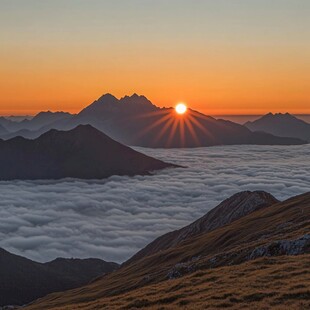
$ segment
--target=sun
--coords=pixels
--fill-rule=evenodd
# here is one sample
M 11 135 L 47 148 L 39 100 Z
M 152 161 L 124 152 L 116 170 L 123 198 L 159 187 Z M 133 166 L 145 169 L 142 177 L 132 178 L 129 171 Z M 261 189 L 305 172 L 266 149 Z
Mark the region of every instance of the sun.
M 183 114 L 187 111 L 187 107 L 184 103 L 180 103 L 176 105 L 175 109 L 177 114 Z

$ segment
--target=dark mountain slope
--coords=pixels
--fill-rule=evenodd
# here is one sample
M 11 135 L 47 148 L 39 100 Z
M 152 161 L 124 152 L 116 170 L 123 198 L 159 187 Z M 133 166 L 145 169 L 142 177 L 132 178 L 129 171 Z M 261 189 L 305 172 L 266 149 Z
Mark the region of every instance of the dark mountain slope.
M 151 171 L 174 166 L 141 154 L 113 140 L 101 132 L 88 125 L 83 126 L 81 125 L 70 131 L 62 131 L 52 130 L 46 133 L 34 140 L 28 140 L 21 137 L 17 137 L 7 141 L 0 141 L 0 179 L 4 180 L 17 179 L 58 179 L 68 177 L 90 179 L 99 179 L 115 175 L 128 175 L 147 174 Z
M 187 279 L 180 282 L 180 286 L 172 287 L 174 279 L 193 274 L 197 271 L 200 275 L 195 276 L 192 283 L 185 287 L 187 293 L 183 296 L 190 298 L 194 285 L 202 273 L 205 278 L 209 274 L 221 276 L 222 283 L 222 287 L 230 287 L 231 283 L 220 267 L 239 265 L 235 270 L 246 277 L 254 269 L 248 270 L 246 266 L 254 266 L 257 278 L 260 267 L 259 260 L 263 257 L 273 258 L 274 263 L 268 266 L 268 275 L 276 275 L 278 266 L 277 262 L 281 262 L 281 256 L 286 256 L 285 261 L 291 261 L 295 266 L 293 278 L 297 275 L 303 275 L 302 280 L 306 281 L 307 273 L 307 261 L 310 251 L 310 192 L 282 202 L 278 202 L 268 207 L 263 207 L 228 224 L 210 231 L 196 235 L 185 240 L 177 245 L 123 265 L 119 270 L 96 281 L 80 289 L 73 290 L 63 293 L 53 294 L 37 301 L 28 309 L 63 309 L 70 307 L 85 309 L 92 309 L 96 304 L 96 307 L 110 306 L 116 300 L 120 308 L 131 302 L 129 309 L 157 306 L 173 303 L 178 298 L 163 300 L 155 304 L 141 303 L 134 304 L 136 293 L 152 288 L 152 299 L 162 299 L 160 288 L 167 287 L 167 295 L 177 296 L 184 287 L 181 283 Z M 219 293 L 211 287 L 214 279 L 206 280 L 205 285 L 212 284 L 201 292 L 203 297 L 210 291 L 213 295 Z M 246 290 L 251 283 L 244 283 L 238 287 L 240 293 Z M 280 290 L 284 294 L 290 294 L 289 286 L 282 285 Z M 277 280 L 286 279 L 288 274 L 282 270 Z M 268 278 L 264 278 L 264 287 L 269 282 Z M 188 308 L 194 308 L 195 304 L 188 303 Z M 132 299 L 124 300 L 124 296 L 132 297 Z M 254 293 L 261 291 L 253 288 Z M 217 268 L 213 273 L 212 268 Z M 227 217 L 224 213 L 222 216 Z
M 99 259 L 87 259 L 83 260 L 77 259 L 57 259 L 51 262 L 43 264 L 32 261 L 23 257 L 12 254 L 0 248 L 0 306 L 9 305 L 22 305 L 50 293 L 75 288 L 86 284 L 100 275 L 114 271 L 118 268 L 118 264 L 106 262 Z
M 278 202 L 278 200 L 267 192 L 254 191 L 256 192 L 244 191 L 246 192 L 240 192 L 225 200 L 220 204 L 205 215 L 193 223 L 179 230 L 168 233 L 156 239 L 132 257 L 126 264 L 133 262 L 142 258 L 178 245 L 184 241 L 200 234 L 208 232 L 231 223 L 236 220 L 262 208 L 268 207 Z
M 245 126 L 251 130 L 254 131 L 264 132 L 279 136 L 286 137 L 292 137 L 302 139 L 310 142 L 310 124 L 294 116 L 287 113 L 282 115 L 281 113 L 275 114 L 270 113 L 265 115 L 257 120 L 250 122 L 245 123 Z

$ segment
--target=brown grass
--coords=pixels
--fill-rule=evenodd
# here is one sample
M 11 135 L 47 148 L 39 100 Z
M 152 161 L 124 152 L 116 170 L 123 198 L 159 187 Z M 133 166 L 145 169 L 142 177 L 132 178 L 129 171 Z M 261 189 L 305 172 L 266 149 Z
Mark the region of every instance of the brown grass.
M 44 307 L 39 303 L 27 309 L 81 309 L 85 310 L 96 309 L 121 309 L 125 310 L 134 309 L 226 309 L 310 309 L 310 275 L 309 271 L 310 255 L 306 255 L 286 257 L 264 258 L 234 266 L 229 266 L 197 272 L 181 278 L 143 287 L 117 296 L 101 298 L 90 302 L 71 304 L 69 300 L 66 306 L 53 306 L 53 298 L 50 298 L 50 303 L 45 301 Z M 278 275 L 285 275 L 279 282 Z
M 306 309 L 309 305 L 309 291 L 310 283 L 309 274 L 310 256 L 306 254 L 299 256 L 287 256 L 259 259 L 244 263 L 245 253 L 256 247 L 276 240 L 296 238 L 310 232 L 310 195 L 309 193 L 253 213 L 238 220 L 228 225 L 186 241 L 175 248 L 171 248 L 127 265 L 85 287 L 62 293 L 51 294 L 28 307 L 28 309 L 177 309 L 181 307 L 185 309 L 206 309 L 213 308 L 250 309 L 267 309 L 272 308 L 285 309 Z M 167 274 L 177 263 L 189 261 L 194 257 L 200 256 L 199 260 L 194 262 L 196 272 L 192 271 L 178 280 L 167 280 Z M 219 259 L 217 268 L 211 269 L 208 263 L 210 258 L 217 256 L 222 253 L 226 254 Z

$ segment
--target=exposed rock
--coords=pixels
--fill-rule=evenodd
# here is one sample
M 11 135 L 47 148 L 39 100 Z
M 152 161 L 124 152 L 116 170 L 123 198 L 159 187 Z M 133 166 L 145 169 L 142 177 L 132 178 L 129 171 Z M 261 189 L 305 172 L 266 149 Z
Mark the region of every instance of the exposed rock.
M 308 253 L 310 252 L 310 235 L 307 234 L 297 239 L 291 240 L 282 240 L 278 241 L 259 247 L 255 248 L 249 256 L 249 259 L 254 259 L 265 256 L 291 255 L 298 255 Z
M 168 279 L 174 279 L 179 278 L 185 275 L 186 274 L 191 273 L 196 271 L 196 266 L 195 262 L 199 261 L 200 257 L 200 256 L 196 257 L 193 257 L 190 261 L 176 264 L 168 273 L 167 276 Z
M 164 235 L 158 238 L 131 258 L 128 262 L 130 262 L 166 249 L 173 247 L 194 236 L 211 231 L 228 224 L 253 212 L 270 206 L 278 202 L 278 200 L 270 194 L 263 191 L 245 191 L 236 194 L 227 199 L 210 211 L 204 216 L 193 223 L 181 229 Z

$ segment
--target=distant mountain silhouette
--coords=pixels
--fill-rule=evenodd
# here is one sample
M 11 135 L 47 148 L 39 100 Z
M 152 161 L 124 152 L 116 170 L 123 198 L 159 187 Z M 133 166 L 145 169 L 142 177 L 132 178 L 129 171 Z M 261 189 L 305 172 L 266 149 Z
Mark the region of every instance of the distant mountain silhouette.
M 288 113 L 284 114 L 279 113 L 275 114 L 270 113 L 265 115 L 257 120 L 250 122 L 245 123 L 246 127 L 253 131 L 270 133 L 278 136 L 287 137 L 292 137 L 302 139 L 310 142 L 310 124 Z
M 6 119 L 17 122 L 20 122 L 26 119 L 30 120 L 34 117 L 30 115 L 11 115 L 9 116 L 5 116 Z
M 48 125 L 52 127 L 54 123 L 59 123 L 65 120 L 69 120 L 73 115 L 69 113 L 65 112 L 53 112 L 48 111 L 44 112 L 39 113 L 31 119 L 25 119 L 21 121 L 17 121 L 9 119 L 2 117 L 0 119 L 0 124 L 6 128 L 10 132 L 15 134 L 16 137 L 19 133 L 18 132 L 27 130 L 28 131 L 36 131 Z
M 126 116 L 140 114 L 146 112 L 153 112 L 159 109 L 149 101 L 146 97 L 135 94 L 131 96 L 125 96 L 119 100 L 111 94 L 106 94 L 104 95 L 81 111 L 76 117 L 75 120 L 82 120 L 82 121 L 86 118 L 88 121 L 90 117 L 100 121 L 113 118 L 118 118 L 122 116 Z
M 8 140 L 13 138 L 16 137 L 22 137 L 30 139 L 37 137 L 46 132 L 47 131 L 43 130 L 32 131 L 28 129 L 20 129 L 20 130 L 12 132 L 10 132 L 6 131 L 6 133 L 0 134 L 0 138 L 4 140 Z
M 0 136 L 8 134 L 8 132 L 4 126 L 0 124 Z
M 8 132 L 10 127 L 10 126 L 14 126 L 19 122 L 15 121 L 11 120 L 12 119 L 8 119 L 5 117 L 1 116 L 0 119 L 0 125 L 6 129 Z
M 119 100 L 110 94 L 106 94 L 80 112 L 77 116 L 70 120 L 68 127 L 73 126 L 77 123 L 90 124 L 117 140 L 125 144 L 130 145 L 149 147 L 189 147 L 238 144 L 303 144 L 302 140 L 289 138 L 281 138 L 268 134 L 253 133 L 244 126 L 229 121 L 217 120 L 190 109 L 187 113 L 181 116 L 176 114 L 174 108 L 159 108 L 152 104 L 148 99 L 143 96 L 134 95 L 130 97 L 127 96 Z
M 92 280 L 107 273 L 114 271 L 119 268 L 118 264 L 108 262 L 98 259 L 65 259 L 59 258 L 53 261 L 46 263 L 38 263 L 20 256 L 12 254 L 0 248 L 0 306 L 9 305 L 22 305 L 53 292 L 62 291 L 82 286 L 87 284 Z
M 147 156 L 136 151 L 113 140 L 101 132 L 89 125 L 81 125 L 70 131 L 62 131 L 52 130 L 46 133 L 34 140 L 28 140 L 21 137 L 17 137 L 6 141 L 0 140 L 0 180 L 21 179 L 56 179 L 68 177 L 88 179 L 100 179 L 114 175 L 128 175 L 147 174 L 151 171 L 175 166 Z
M 126 96 L 119 100 L 111 94 L 106 94 L 88 106 L 75 116 L 70 116 L 48 123 L 40 116 L 40 122 L 36 120 L 40 115 L 29 121 L 21 122 L 17 132 L 0 136 L 5 139 L 20 135 L 32 139 L 36 138 L 50 129 L 69 130 L 81 124 L 89 124 L 121 143 L 128 145 L 159 148 L 212 146 L 219 145 L 252 144 L 275 145 L 287 145 L 302 144 L 307 142 L 297 138 L 277 137 L 271 134 L 261 133 L 254 133 L 246 127 L 229 121 L 219 120 L 190 109 L 187 113 L 181 116 L 176 114 L 174 108 L 159 108 L 152 104 L 146 97 L 135 94 L 131 96 Z M 42 127 L 38 128 L 40 124 Z M 38 129 L 33 130 L 34 127 Z

